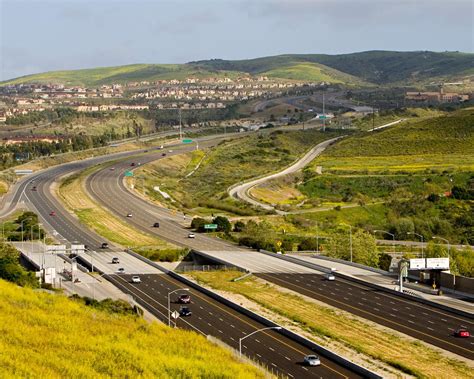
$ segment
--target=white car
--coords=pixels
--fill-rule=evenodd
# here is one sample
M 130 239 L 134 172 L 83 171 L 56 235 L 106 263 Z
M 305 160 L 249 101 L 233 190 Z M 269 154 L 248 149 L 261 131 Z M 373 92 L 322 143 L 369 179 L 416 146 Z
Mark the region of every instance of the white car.
M 195 238 L 195 234 L 193 233 L 189 233 L 188 236 L 188 238 Z
M 315 355 L 308 355 L 304 357 L 304 364 L 311 366 L 317 366 L 321 365 L 321 362 L 319 357 Z
M 125 273 L 125 269 L 122 267 L 121 267 L 117 269 L 117 273 Z
M 331 273 L 327 273 L 329 274 L 325 274 L 325 279 L 329 281 L 335 281 L 335 275 Z
M 132 280 L 131 278 L 132 283 L 141 283 L 141 280 L 139 276 L 132 276 Z
M 174 150 L 169 150 L 168 153 L 172 153 L 173 151 Z

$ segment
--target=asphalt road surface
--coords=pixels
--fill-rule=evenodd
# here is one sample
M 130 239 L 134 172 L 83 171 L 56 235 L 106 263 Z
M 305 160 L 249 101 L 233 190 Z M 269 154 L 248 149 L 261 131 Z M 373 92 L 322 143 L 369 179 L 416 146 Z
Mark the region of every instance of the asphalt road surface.
M 464 327 L 472 331 L 474 327 L 473 319 L 459 316 L 452 312 L 445 311 L 411 300 L 399 297 L 395 295 L 337 277 L 335 281 L 328 281 L 324 279 L 324 275 L 312 274 L 266 274 L 258 273 L 257 276 L 268 281 L 362 317 L 401 332 L 470 359 L 474 359 L 474 338 L 460 338 L 454 337 L 453 332 L 460 327 Z
M 99 247 L 104 239 L 85 227 L 59 203 L 51 193 L 50 188 L 57 177 L 107 160 L 107 156 L 91 160 L 71 163 L 50 169 L 34 175 L 18 185 L 15 200 L 24 199 L 29 206 L 39 214 L 41 219 L 48 229 L 57 231 L 59 240 L 63 241 L 84 243 L 91 248 Z M 285 376 L 297 378 L 311 378 L 360 377 L 331 360 L 321 358 L 321 367 L 308 367 L 301 365 L 304 355 L 312 353 L 309 349 L 273 331 L 264 331 L 246 339 L 243 345 L 243 352 L 247 355 L 267 366 L 271 370 Z M 238 339 L 265 326 L 194 290 L 191 290 L 192 303 L 190 307 L 193 313 L 190 317 L 179 319 L 176 325 L 216 337 L 234 347 L 238 347 Z M 161 320 L 167 320 L 167 292 L 183 287 L 183 284 L 167 275 L 149 272 L 141 275 L 142 284 L 131 284 L 129 275 L 105 275 L 111 282 L 133 295 L 135 299 L 147 304 L 150 311 Z M 99 266 L 112 265 L 110 256 L 120 254 L 118 249 L 112 246 L 108 249 L 104 249 L 95 253 L 94 264 Z M 127 257 L 127 262 L 122 263 L 132 272 L 143 263 L 137 259 L 134 263 L 132 258 Z M 32 186 L 36 186 L 36 191 L 32 191 Z M 55 212 L 54 216 L 50 215 L 51 211 Z M 106 272 L 113 272 L 112 268 Z M 174 303 L 173 308 L 178 307 Z

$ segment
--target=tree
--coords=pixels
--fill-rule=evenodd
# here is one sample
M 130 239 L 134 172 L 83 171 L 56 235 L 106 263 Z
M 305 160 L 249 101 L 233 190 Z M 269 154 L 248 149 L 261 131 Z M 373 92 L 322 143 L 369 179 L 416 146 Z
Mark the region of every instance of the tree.
M 301 251 L 317 251 L 319 246 L 316 238 L 305 238 L 307 239 L 303 239 L 298 246 L 298 250 Z
M 239 220 L 240 221 L 235 222 L 233 230 L 235 231 L 233 232 L 240 232 L 244 231 L 246 225 L 245 224 L 245 223 Z
M 20 254 L 12 245 L 4 243 L 0 243 L 0 278 L 7 280 L 21 286 L 27 286 L 35 288 L 39 287 L 39 283 L 38 280 L 33 273 L 26 270 L 20 265 L 19 258 Z
M 378 267 L 379 261 L 379 255 L 377 249 L 375 238 L 372 234 L 361 230 L 359 230 L 352 233 L 352 261 L 358 263 L 372 267 Z M 350 251 L 350 239 L 348 231 L 334 233 L 332 234 L 329 241 L 326 245 L 327 254 L 328 256 L 349 261 L 351 256 Z
M 204 225 L 208 223 L 208 221 L 204 219 L 199 217 L 195 217 L 194 219 L 193 217 L 191 224 L 191 228 L 192 228 L 199 232 L 205 231 L 204 226 Z
M 231 231 L 232 227 L 230 222 L 226 217 L 220 216 L 218 216 L 213 219 L 213 223 L 216 224 L 217 224 L 217 231 L 222 231 L 226 233 L 228 233 Z

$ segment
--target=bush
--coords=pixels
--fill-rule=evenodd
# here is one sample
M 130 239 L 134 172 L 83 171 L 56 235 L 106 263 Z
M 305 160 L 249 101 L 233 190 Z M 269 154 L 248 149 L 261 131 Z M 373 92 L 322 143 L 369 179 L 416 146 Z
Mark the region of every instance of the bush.
M 242 232 L 245 228 L 245 223 L 241 221 L 237 221 L 234 225 L 233 231 L 236 232 Z
M 28 271 L 21 266 L 19 258 L 20 254 L 12 245 L 1 243 L 0 248 L 0 278 L 1 278 L 14 283 L 20 286 L 26 286 L 34 288 L 39 288 L 39 282 L 34 273 Z
M 216 224 L 217 224 L 217 231 L 221 231 L 227 233 L 228 233 L 231 231 L 232 227 L 230 222 L 226 217 L 220 216 L 218 216 L 213 219 L 213 223 Z
M 319 246 L 317 241 L 316 238 L 305 238 L 307 239 L 302 240 L 298 246 L 298 250 L 301 251 L 317 251 Z
M 193 217 L 191 224 L 191 228 L 199 232 L 201 232 L 205 231 L 204 226 L 204 225 L 208 223 L 208 221 L 204 219 L 199 217 L 195 217 L 194 219 Z

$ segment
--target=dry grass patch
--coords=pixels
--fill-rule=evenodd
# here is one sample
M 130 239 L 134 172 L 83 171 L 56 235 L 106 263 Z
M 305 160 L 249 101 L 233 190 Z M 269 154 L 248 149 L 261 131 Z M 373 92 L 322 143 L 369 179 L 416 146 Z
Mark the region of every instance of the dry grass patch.
M 384 328 L 374 326 L 348 313 L 323 306 L 270 284 L 254 277 L 250 277 L 237 282 L 230 281 L 242 274 L 235 272 L 195 272 L 190 275 L 198 281 L 217 289 L 242 295 L 277 314 L 295 322 L 304 329 L 319 337 L 328 337 L 333 340 L 339 341 L 357 352 L 389 365 L 407 374 L 422 378 L 472 378 L 472 369 L 466 363 L 449 357 L 419 341 L 388 331 Z

